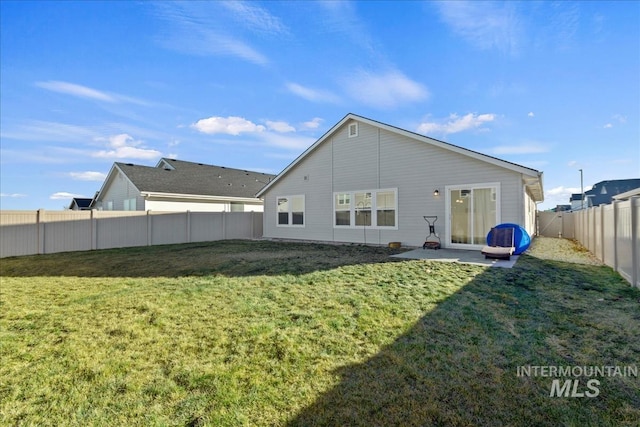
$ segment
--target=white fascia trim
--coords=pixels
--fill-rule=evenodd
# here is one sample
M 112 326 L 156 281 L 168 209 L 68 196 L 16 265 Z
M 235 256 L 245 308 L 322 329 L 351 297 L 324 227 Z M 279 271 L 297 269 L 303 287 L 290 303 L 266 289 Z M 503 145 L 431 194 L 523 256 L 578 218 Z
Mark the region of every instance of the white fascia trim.
M 353 114 L 349 114 L 346 116 L 335 125 L 327 131 L 324 135 L 308 148 L 273 179 L 256 194 L 256 197 L 260 197 L 276 182 L 285 175 L 292 169 L 303 159 L 313 151 L 337 129 L 349 120 L 355 116 Z
M 257 198 L 231 197 L 227 196 L 217 196 L 203 195 L 187 194 L 173 193 L 151 192 L 141 192 L 140 195 L 146 199 L 160 198 L 177 199 L 201 200 L 212 201 L 233 202 L 256 203 L 262 203 L 264 200 Z
M 110 184 L 114 181 L 116 174 L 119 173 L 126 179 L 129 184 L 139 192 L 139 190 L 133 183 L 129 178 L 120 168 L 116 163 L 114 163 L 97 195 L 96 194 L 95 201 L 101 201 L 104 190 L 108 188 Z
M 536 203 L 542 202 L 544 201 L 543 178 L 543 173 L 539 171 L 537 177 L 527 177 L 523 175 L 523 180 L 524 184 L 530 191 Z
M 636 188 L 626 192 L 618 194 L 619 195 L 613 196 L 614 201 L 615 200 L 626 200 L 632 197 L 640 195 L 640 188 Z

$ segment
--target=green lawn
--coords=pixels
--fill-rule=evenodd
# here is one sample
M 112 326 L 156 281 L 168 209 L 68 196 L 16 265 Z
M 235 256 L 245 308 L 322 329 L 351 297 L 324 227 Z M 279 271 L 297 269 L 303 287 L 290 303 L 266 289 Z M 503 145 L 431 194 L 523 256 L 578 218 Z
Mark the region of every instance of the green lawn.
M 549 260 L 547 247 L 564 245 L 566 253 L 567 241 L 538 239 L 546 250 L 522 256 L 513 270 L 423 261 L 392 261 L 386 248 L 290 243 L 231 241 L 0 259 L 0 425 L 67 425 L 286 426 L 501 425 L 638 426 L 640 418 L 640 380 L 636 377 L 599 377 L 598 397 L 549 397 L 552 377 L 518 377 L 518 366 L 640 366 L 640 293 L 606 266 Z M 586 378 L 580 378 L 580 391 L 586 391 Z M 571 245 L 578 261 L 581 251 Z

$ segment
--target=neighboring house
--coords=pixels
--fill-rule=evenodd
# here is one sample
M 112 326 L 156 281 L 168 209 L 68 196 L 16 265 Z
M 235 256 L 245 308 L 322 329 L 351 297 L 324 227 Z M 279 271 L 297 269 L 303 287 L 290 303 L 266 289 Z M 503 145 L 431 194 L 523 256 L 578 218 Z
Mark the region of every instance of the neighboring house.
M 92 198 L 81 198 L 75 197 L 77 198 L 73 198 L 68 209 L 71 210 L 91 210 L 92 208 L 92 203 L 94 199 Z
M 481 249 L 492 226 L 506 222 L 522 225 L 531 235 L 535 229 L 536 203 L 543 201 L 542 172 L 356 115 L 348 114 L 285 169 L 256 195 L 265 200 L 264 237 L 378 244 L 399 242 L 407 246 L 421 246 L 430 229 L 423 216 L 438 216 L 435 228 L 445 248 Z
M 640 178 L 633 179 L 609 180 L 596 183 L 591 189 L 585 192 L 584 204 L 582 204 L 581 194 L 572 194 L 570 200 L 572 210 L 579 210 L 583 208 L 587 208 L 604 204 L 611 204 L 615 196 L 631 191 L 640 187 Z
M 620 193 L 612 198 L 616 201 L 623 201 L 628 200 L 633 197 L 640 196 L 640 187 L 638 187 L 623 193 Z
M 220 211 L 246 211 L 263 211 L 263 201 L 254 195 L 275 176 L 274 175 L 172 159 L 162 158 L 155 167 L 136 165 L 129 163 L 114 163 L 102 187 L 96 197 L 94 208 L 103 210 L 203 211 L 211 212 Z
M 586 197 L 583 205 L 582 200 L 582 194 L 578 193 L 572 193 L 570 197 L 570 200 L 571 210 L 578 210 L 589 207 L 588 206 L 588 201 Z

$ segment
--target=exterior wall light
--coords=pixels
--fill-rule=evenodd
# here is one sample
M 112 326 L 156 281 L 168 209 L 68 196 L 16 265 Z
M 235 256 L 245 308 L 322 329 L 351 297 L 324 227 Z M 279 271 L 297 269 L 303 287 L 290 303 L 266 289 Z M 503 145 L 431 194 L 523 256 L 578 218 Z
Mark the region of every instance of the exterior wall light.
M 433 193 L 433 194 L 435 197 L 439 196 L 439 190 L 437 189 L 435 189 Z

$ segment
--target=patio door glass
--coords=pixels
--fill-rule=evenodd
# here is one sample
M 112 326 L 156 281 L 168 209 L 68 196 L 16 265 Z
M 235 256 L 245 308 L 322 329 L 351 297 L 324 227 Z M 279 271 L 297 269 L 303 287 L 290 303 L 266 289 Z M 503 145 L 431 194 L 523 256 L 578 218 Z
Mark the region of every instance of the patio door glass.
M 450 227 L 450 244 L 455 245 L 484 245 L 486 241 L 486 236 L 490 229 L 497 224 L 498 218 L 497 187 L 492 186 L 488 187 L 480 187 L 458 188 L 449 189 Z

